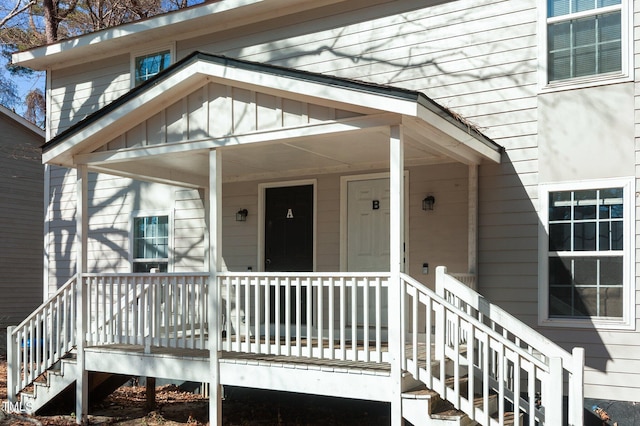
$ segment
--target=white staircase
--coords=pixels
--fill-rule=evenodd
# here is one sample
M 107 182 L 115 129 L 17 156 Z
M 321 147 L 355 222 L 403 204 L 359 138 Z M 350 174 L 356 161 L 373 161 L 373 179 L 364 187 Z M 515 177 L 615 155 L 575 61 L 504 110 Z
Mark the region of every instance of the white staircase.
M 25 408 L 28 414 L 33 414 L 40 410 L 60 394 L 74 386 L 76 378 L 78 374 L 75 357 L 70 357 L 61 360 L 42 375 L 28 388 L 20 393 L 20 398 L 21 406 Z

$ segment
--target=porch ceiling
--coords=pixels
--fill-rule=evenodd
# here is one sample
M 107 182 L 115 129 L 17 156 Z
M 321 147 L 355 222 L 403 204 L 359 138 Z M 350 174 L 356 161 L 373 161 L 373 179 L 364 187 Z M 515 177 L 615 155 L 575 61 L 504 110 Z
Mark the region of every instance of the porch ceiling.
M 389 132 L 386 128 L 346 133 L 308 137 L 301 139 L 279 142 L 233 146 L 220 149 L 223 160 L 222 172 L 224 181 L 241 181 L 293 176 L 312 175 L 345 171 L 375 169 L 389 167 Z M 112 174 L 141 178 L 169 183 L 181 183 L 190 186 L 204 186 L 208 185 L 209 161 L 208 149 L 202 149 L 177 153 L 169 153 L 137 158 L 133 161 L 126 160 L 101 163 L 97 162 L 90 167 L 94 170 Z M 405 164 L 409 166 L 414 165 L 443 163 L 456 161 L 425 143 L 406 136 L 405 141 Z
M 135 178 L 203 188 L 208 185 L 208 150 L 218 149 L 222 156 L 223 180 L 228 181 L 261 179 L 388 167 L 390 126 L 400 125 L 403 130 L 405 165 L 459 162 L 470 164 L 500 160 L 501 147 L 473 129 L 469 129 L 454 116 L 421 93 L 209 55 L 196 53 L 52 139 L 44 146 L 43 161 L 72 167 L 84 163 L 92 170 Z M 164 129 L 164 134 L 158 138 L 156 129 Z

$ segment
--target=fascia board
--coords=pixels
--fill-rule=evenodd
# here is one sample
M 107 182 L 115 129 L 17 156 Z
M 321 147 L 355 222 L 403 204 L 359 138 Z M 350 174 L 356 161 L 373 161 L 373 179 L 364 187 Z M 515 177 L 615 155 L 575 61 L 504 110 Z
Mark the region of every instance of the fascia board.
M 487 139 L 470 127 L 463 129 L 464 124 L 457 125 L 452 122 L 453 118 L 449 120 L 423 105 L 419 104 L 416 117 L 448 135 L 453 138 L 461 144 L 469 147 L 481 155 L 486 159 L 496 163 L 500 163 L 502 147 Z
M 234 9 L 263 2 L 265 0 L 227 0 L 201 5 L 175 12 L 155 16 L 147 19 L 125 24 L 62 41 L 21 52 L 17 52 L 12 55 L 12 63 L 24 66 L 31 66 L 28 62 L 44 57 L 62 53 L 71 49 L 80 49 L 88 47 L 94 47 L 101 43 L 134 35 L 156 28 L 163 28 L 211 14 L 219 14 Z
M 12 63 L 18 65 L 38 70 L 53 69 L 87 61 L 86 58 L 112 56 L 129 51 L 142 43 L 148 43 L 167 38 L 175 41 L 251 24 L 265 20 L 331 4 L 346 0 L 268 0 L 225 0 L 206 3 L 98 31 L 25 51 L 12 54 Z

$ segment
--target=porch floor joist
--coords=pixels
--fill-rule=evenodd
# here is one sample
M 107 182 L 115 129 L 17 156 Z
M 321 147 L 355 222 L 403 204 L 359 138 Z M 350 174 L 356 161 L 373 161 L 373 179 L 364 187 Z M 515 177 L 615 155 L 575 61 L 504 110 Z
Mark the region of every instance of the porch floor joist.
M 343 361 L 280 355 L 261 355 L 222 351 L 220 358 L 220 384 L 254 388 L 378 401 L 386 401 L 390 377 L 390 365 L 386 363 Z M 201 382 L 206 382 L 210 374 L 209 350 L 152 347 L 147 352 L 143 345 L 124 345 L 114 344 L 85 348 L 87 370 L 117 374 L 163 378 L 168 379 Z M 350 386 L 345 386 L 345 375 L 349 376 L 347 380 Z

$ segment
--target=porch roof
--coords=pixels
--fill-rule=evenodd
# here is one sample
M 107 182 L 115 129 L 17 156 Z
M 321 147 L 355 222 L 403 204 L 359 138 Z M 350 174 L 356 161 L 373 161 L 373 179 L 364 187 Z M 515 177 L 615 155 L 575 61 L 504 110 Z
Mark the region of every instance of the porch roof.
M 313 173 L 336 170 L 342 167 L 353 169 L 379 166 L 387 163 L 389 126 L 402 125 L 411 147 L 406 151 L 406 164 L 452 161 L 474 164 L 484 161 L 499 162 L 503 148 L 457 116 L 420 92 L 393 87 L 198 52 L 194 52 L 168 69 L 57 135 L 43 146 L 43 162 L 71 167 L 78 164 L 87 164 L 92 170 L 193 186 L 206 186 L 208 169 L 206 152 L 211 149 L 231 148 L 228 155 L 238 164 L 237 169 L 227 168 L 225 178 L 238 179 L 238 170 L 269 173 L 267 151 L 277 151 L 286 146 L 302 156 L 289 158 L 289 162 Z M 278 117 L 278 124 L 269 128 L 243 127 L 231 110 L 228 126 L 221 126 L 209 103 L 203 101 L 207 123 L 184 124 L 183 128 L 203 127 L 192 135 L 185 129 L 182 139 L 172 141 L 166 136 L 158 143 L 150 143 L 144 138 L 131 142 L 115 143 L 138 126 L 147 129 L 152 118 L 180 100 L 194 93 L 208 93 L 206 86 L 224 87 L 234 103 L 239 101 L 229 94 L 233 89 L 253 93 L 253 98 L 245 101 L 244 109 L 256 107 L 258 95 L 282 100 L 275 109 L 284 114 L 283 100 L 305 104 L 307 109 L 304 123 L 287 124 Z M 333 110 L 333 116 L 311 117 L 310 108 L 323 108 Z M 236 151 L 242 145 L 250 145 L 255 149 L 251 153 Z M 370 157 L 355 154 L 369 151 Z M 262 164 L 256 163 L 262 157 Z

